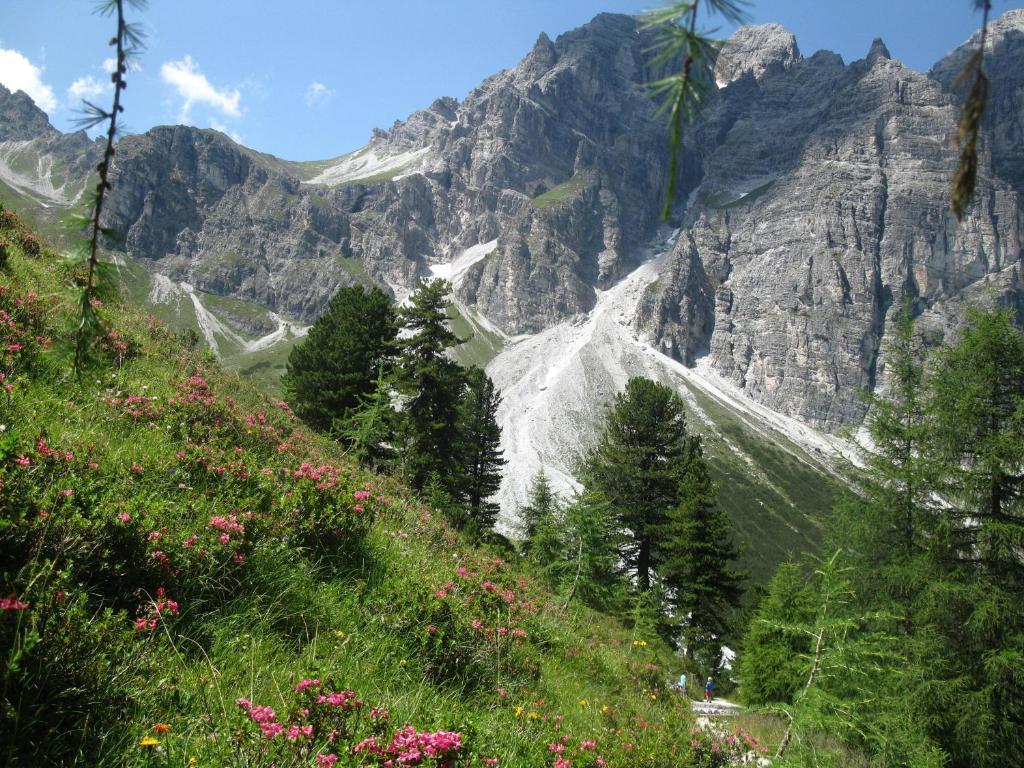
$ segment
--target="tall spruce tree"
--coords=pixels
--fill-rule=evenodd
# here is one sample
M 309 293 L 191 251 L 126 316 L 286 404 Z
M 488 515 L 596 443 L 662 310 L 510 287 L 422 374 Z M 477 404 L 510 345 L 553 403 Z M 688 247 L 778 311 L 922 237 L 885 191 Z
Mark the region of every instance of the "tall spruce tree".
M 401 309 L 400 314 L 407 336 L 401 340 L 401 350 L 395 380 L 396 390 L 405 397 L 400 422 L 400 429 L 404 446 L 404 463 L 409 482 L 418 490 L 422 490 L 431 474 L 435 474 L 450 495 L 457 496 L 461 483 L 461 462 L 459 436 L 459 405 L 465 384 L 465 374 L 447 352 L 462 341 L 449 328 L 447 296 L 452 287 L 446 280 L 427 281 L 421 281 L 408 306 Z
M 945 464 L 943 497 L 953 505 L 946 509 L 947 525 L 953 556 L 961 564 L 975 566 L 1008 586 L 1024 590 L 1024 400 L 1024 334 L 1013 325 L 1010 311 L 984 313 L 972 311 L 959 343 L 941 352 L 931 383 L 935 449 Z
M 679 502 L 669 513 L 666 523 L 658 529 L 656 551 L 660 565 L 658 570 L 669 591 L 671 602 L 683 626 L 684 643 L 688 656 L 709 669 L 717 666 L 723 639 L 729 630 L 731 617 L 740 600 L 744 576 L 735 567 L 738 552 L 733 542 L 731 525 L 727 517 L 715 504 L 715 488 L 698 439 L 694 438 L 678 488 Z
M 497 503 L 489 500 L 498 489 L 501 482 L 501 471 L 505 463 L 500 445 L 501 431 L 495 417 L 502 398 L 492 381 L 482 369 L 474 366 L 466 371 L 466 389 L 460 408 L 460 427 L 462 478 L 461 495 L 470 521 L 481 533 L 490 530 L 494 525 L 499 509 Z
M 817 597 L 814 593 L 808 575 L 799 563 L 787 562 L 778 567 L 745 632 L 737 668 L 743 699 L 749 706 L 791 702 L 808 677 L 804 661 L 814 651 L 810 633 L 793 627 L 806 627 L 814 617 Z
M 398 327 L 396 314 L 389 297 L 376 287 L 351 286 L 340 288 L 331 299 L 325 312 L 314 323 L 306 337 L 290 353 L 282 383 L 287 399 L 298 416 L 315 429 L 329 431 L 336 420 L 344 420 L 348 412 L 358 407 L 362 398 L 370 395 L 375 389 L 378 379 L 389 371 L 396 353 Z
M 519 509 L 519 517 L 524 535 L 521 550 L 525 558 L 533 564 L 533 571 L 552 589 L 557 589 L 565 574 L 566 540 L 563 504 L 551 487 L 543 468 L 532 477 L 526 504 Z
M 584 464 L 583 479 L 585 489 L 603 494 L 614 508 L 620 527 L 628 532 L 620 549 L 621 559 L 635 575 L 638 588 L 642 591 L 651 589 L 653 573 L 665 552 L 656 547 L 656 540 L 679 502 L 679 484 L 685 473 L 687 460 L 692 451 L 692 439 L 687 432 L 683 401 L 669 387 L 644 378 L 636 377 L 628 381 L 624 392 L 616 394 L 600 441 Z

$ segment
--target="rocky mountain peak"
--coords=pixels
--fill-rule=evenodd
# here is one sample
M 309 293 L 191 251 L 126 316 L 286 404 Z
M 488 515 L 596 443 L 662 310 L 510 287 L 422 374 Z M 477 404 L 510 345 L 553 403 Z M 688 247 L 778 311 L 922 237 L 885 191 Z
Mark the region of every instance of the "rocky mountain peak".
M 1024 136 L 1024 113 L 1021 109 L 1021 93 L 1024 93 L 1024 8 L 1008 11 L 989 23 L 986 39 L 985 69 L 990 79 L 990 92 L 985 121 L 990 130 L 992 160 L 998 174 L 1013 185 L 1018 192 L 1024 195 L 1024 155 L 1021 151 L 1021 141 Z M 965 82 L 959 76 L 968 60 L 979 44 L 981 34 L 980 30 L 934 65 L 927 75 L 939 83 L 959 101 L 964 97 Z
M 802 58 L 794 35 L 776 22 L 759 25 L 745 26 L 736 31 L 725 44 L 719 54 L 714 70 L 716 81 L 723 85 L 734 81 L 750 71 L 759 82 L 766 75 L 778 73 L 789 69 Z
M 869 65 L 873 65 L 879 59 L 889 60 L 892 58 L 890 52 L 884 42 L 881 38 L 875 38 L 872 43 L 867 56 L 867 61 Z
M 54 135 L 58 132 L 49 122 L 47 116 L 24 91 L 11 92 L 0 83 L 0 141 L 12 140 L 21 141 Z
M 520 64 L 520 68 L 527 76 L 538 77 L 555 65 L 558 59 L 558 53 L 554 44 L 545 32 L 541 32 L 533 48 Z

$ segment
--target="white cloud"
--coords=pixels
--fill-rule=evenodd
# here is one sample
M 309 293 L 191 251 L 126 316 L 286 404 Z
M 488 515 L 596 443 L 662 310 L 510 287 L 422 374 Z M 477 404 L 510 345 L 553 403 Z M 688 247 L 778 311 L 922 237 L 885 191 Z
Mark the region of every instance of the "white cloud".
M 327 103 L 334 96 L 334 91 L 323 84 L 319 82 L 313 81 L 307 87 L 304 99 L 307 106 L 311 108 Z
M 229 116 L 238 117 L 241 113 L 239 108 L 241 95 L 239 90 L 217 90 L 199 70 L 198 66 L 192 59 L 190 55 L 186 55 L 183 60 L 166 62 L 161 67 L 161 78 L 175 89 L 183 101 L 179 116 L 181 122 L 188 122 L 191 108 L 196 103 L 206 104 Z
M 39 108 L 48 113 L 52 113 L 57 108 L 57 100 L 51 87 L 42 82 L 42 69 L 33 65 L 29 59 L 16 50 L 0 48 L 0 82 L 13 92 L 21 90 L 28 94 Z
M 116 60 L 113 56 L 104 60 L 101 66 L 102 70 L 106 73 L 111 74 L 115 71 L 116 67 Z
M 85 99 L 93 99 L 110 90 L 112 84 L 108 82 L 106 83 L 101 82 L 91 75 L 88 75 L 77 79 L 72 83 L 67 92 L 70 99 L 74 100 Z

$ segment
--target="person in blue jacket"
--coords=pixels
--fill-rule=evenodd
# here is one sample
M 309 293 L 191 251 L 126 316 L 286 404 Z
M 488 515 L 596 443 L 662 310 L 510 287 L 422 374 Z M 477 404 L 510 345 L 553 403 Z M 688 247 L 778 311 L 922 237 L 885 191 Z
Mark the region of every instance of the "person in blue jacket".
M 709 677 L 706 683 L 705 688 L 705 701 L 710 702 L 713 700 L 714 684 L 713 678 Z

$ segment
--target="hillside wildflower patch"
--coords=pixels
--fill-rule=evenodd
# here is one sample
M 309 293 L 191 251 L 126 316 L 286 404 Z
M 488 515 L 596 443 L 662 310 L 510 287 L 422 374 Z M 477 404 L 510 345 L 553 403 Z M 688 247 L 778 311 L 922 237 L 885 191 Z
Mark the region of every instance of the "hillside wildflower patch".
M 655 642 L 636 646 L 622 625 L 578 607 L 564 613 L 560 601 L 526 573 L 516 555 L 474 546 L 449 523 L 444 510 L 429 509 L 392 478 L 370 474 L 349 461 L 337 445 L 308 432 L 285 404 L 260 397 L 197 352 L 180 347 L 166 327 L 103 296 L 107 354 L 79 380 L 66 374 L 74 351 L 67 329 L 73 317 L 59 290 L 70 274 L 46 252 L 30 257 L 6 230 L 10 258 L 0 281 L 0 510 L 0 721 L 0 763 L 13 764 L 215 765 L 525 767 L 686 766 L 692 758 L 690 710 L 664 692 L 666 649 Z

